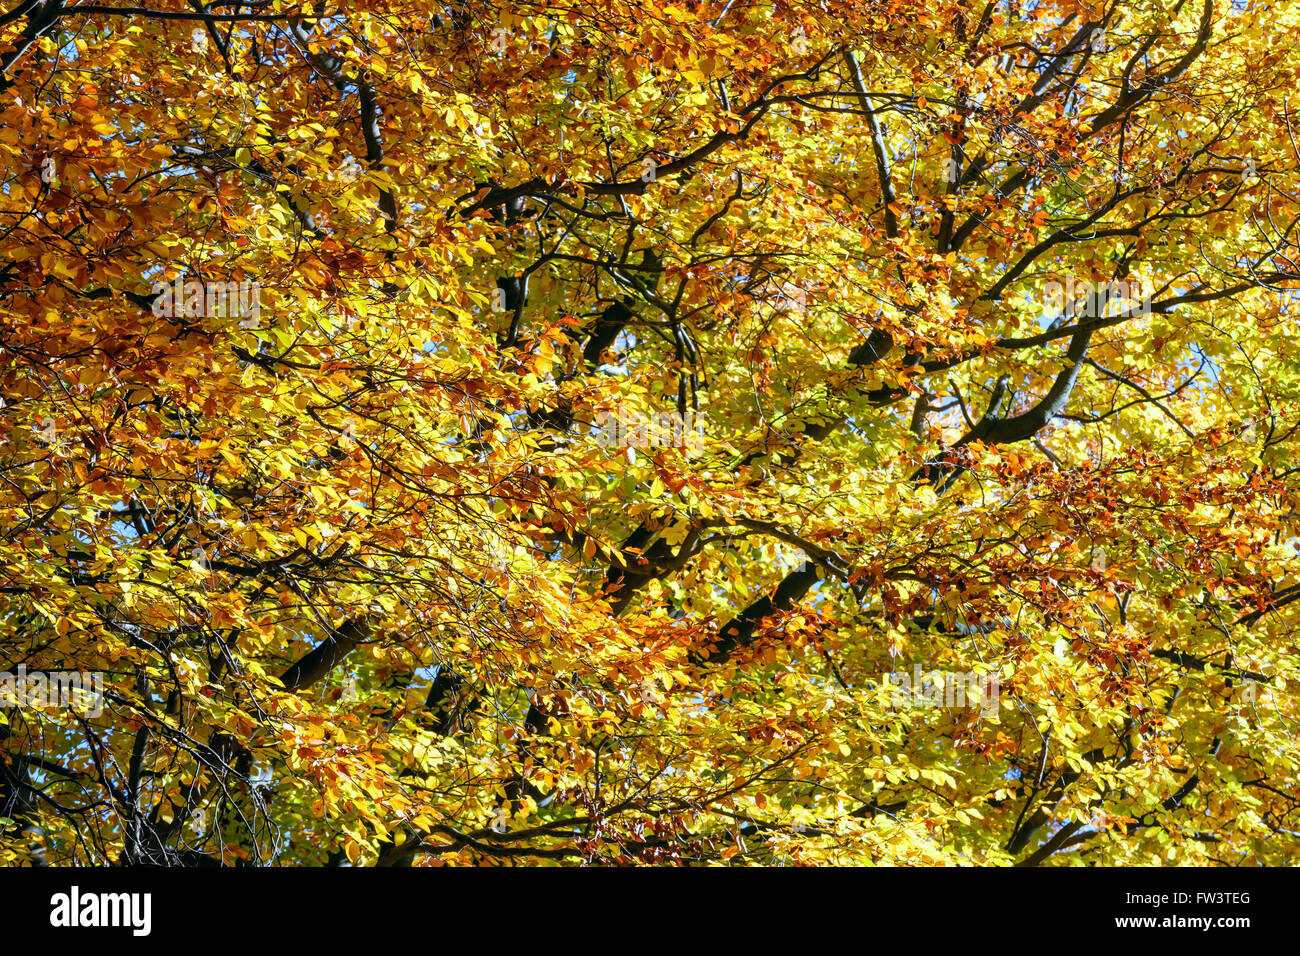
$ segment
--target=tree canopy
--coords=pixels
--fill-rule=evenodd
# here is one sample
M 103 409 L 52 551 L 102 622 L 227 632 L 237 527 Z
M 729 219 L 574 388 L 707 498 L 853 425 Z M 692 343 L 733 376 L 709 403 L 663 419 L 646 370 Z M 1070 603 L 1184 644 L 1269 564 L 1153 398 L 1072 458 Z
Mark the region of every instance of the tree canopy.
M 1300 852 L 1300 645 L 1297 298 L 1299 6 L 1243 0 L 1054 0 L 436 4 L 410 0 L 95 3 L 7 0 L 0 36 L 0 665 L 17 679 L 0 709 L 0 863 L 224 865 L 761 864 L 1285 864 Z M 102 674 L 98 706 L 23 698 L 22 674 Z

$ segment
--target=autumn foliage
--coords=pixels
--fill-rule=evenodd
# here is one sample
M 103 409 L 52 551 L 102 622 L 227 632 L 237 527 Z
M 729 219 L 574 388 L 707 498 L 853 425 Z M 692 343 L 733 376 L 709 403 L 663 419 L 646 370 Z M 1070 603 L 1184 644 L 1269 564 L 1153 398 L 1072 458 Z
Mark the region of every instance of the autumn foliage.
M 0 663 L 7 674 L 102 674 L 98 706 L 32 698 L 16 678 L 0 705 L 0 863 L 224 865 L 761 864 L 1289 864 L 1300 851 L 1300 519 L 1300 354 L 1296 351 L 1299 5 L 1207 0 L 567 3 L 288 2 L 5 0 L 0 40 Z M 932 691 L 954 674 L 986 693 L 955 700 Z

